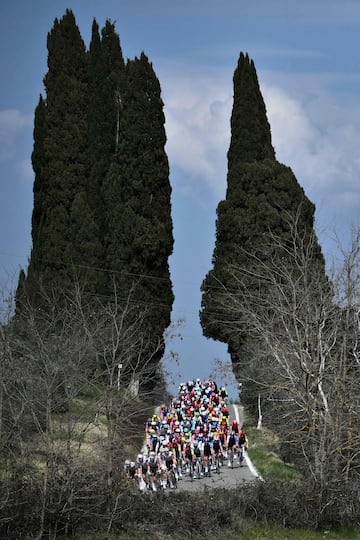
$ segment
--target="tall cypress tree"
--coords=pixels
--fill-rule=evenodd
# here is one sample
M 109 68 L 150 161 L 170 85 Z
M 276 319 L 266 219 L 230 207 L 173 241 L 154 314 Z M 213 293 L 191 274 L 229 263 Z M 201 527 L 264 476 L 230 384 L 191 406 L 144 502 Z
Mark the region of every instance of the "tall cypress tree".
M 105 181 L 109 169 L 115 157 L 118 143 L 120 119 L 122 107 L 122 98 L 125 67 L 119 37 L 115 30 L 115 25 L 107 20 L 100 37 L 98 24 L 94 18 L 92 29 L 92 35 L 89 52 L 88 82 L 89 88 L 88 123 L 88 145 L 87 154 L 89 179 L 87 191 L 91 209 L 94 215 L 101 245 L 98 254 L 98 267 L 103 268 L 105 264 L 106 240 L 106 212 L 104 199 Z M 109 292 L 109 274 L 103 271 L 98 274 L 98 280 L 97 293 Z
M 247 265 L 246 251 L 251 252 L 269 243 L 271 233 L 285 239 L 290 237 L 289 216 L 298 216 L 298 225 L 302 234 L 309 234 L 313 233 L 315 207 L 306 196 L 290 168 L 278 162 L 275 158 L 275 153 L 271 143 L 271 134 L 254 64 L 247 55 L 241 53 L 234 75 L 234 99 L 231 120 L 231 139 L 228 155 L 228 167 L 226 199 L 220 202 L 217 209 L 216 240 L 213 255 L 213 268 L 206 276 L 202 284 L 202 303 L 200 318 L 204 335 L 226 343 L 235 366 L 239 362 L 242 346 L 246 340 L 246 336 L 237 335 L 230 337 L 219 316 L 219 292 L 224 287 L 230 290 L 235 286 L 229 270 L 229 265 Z M 324 268 L 324 260 L 318 245 L 315 253 L 319 264 Z
M 151 64 L 143 53 L 125 66 L 118 36 L 112 23 L 108 19 L 100 35 L 97 21 L 93 21 L 90 48 L 87 53 L 71 11 L 67 10 L 60 22 L 56 18 L 48 39 L 48 71 L 44 79 L 46 98 L 39 101 L 35 116 L 33 163 L 36 176 L 34 185 L 33 246 L 28 275 L 44 284 L 66 287 L 72 284 L 73 272 L 89 292 L 111 294 L 114 275 L 120 295 L 125 299 L 132 290 L 132 298 L 141 310 L 147 308 L 148 333 L 154 340 L 148 352 L 152 356 L 154 372 L 164 350 L 163 333 L 169 324 L 173 298 L 168 259 L 173 249 L 171 209 L 171 191 L 168 160 L 165 151 L 166 138 L 160 85 Z M 23 298 L 27 283 L 21 273 L 17 298 Z
M 47 185 L 46 178 L 44 177 L 45 157 L 45 150 L 44 146 L 45 136 L 45 124 L 46 104 L 41 94 L 35 111 L 33 136 L 34 138 L 34 143 L 32 155 L 32 164 L 35 175 L 33 187 L 33 192 L 34 202 L 32 216 L 32 228 L 31 232 L 32 238 L 32 251 L 26 278 L 23 271 L 20 273 L 18 286 L 24 291 L 26 289 L 31 297 L 34 295 L 37 287 L 36 282 L 36 268 L 40 268 L 41 255 L 41 244 L 39 241 L 39 237 L 45 213 L 45 205 Z M 20 291 L 18 291 L 17 298 L 18 305 L 20 298 Z
M 47 285 L 68 286 L 75 273 L 87 282 L 91 291 L 96 285 L 90 267 L 94 257 L 92 253 L 98 253 L 101 246 L 98 237 L 97 229 L 87 197 L 87 172 L 86 153 L 88 141 L 87 125 L 88 81 L 86 49 L 71 9 L 67 11 L 61 20 L 55 19 L 53 27 L 47 37 L 48 59 L 48 71 L 44 79 L 46 98 L 39 102 L 35 116 L 33 163 L 35 173 L 34 194 L 34 207 L 32 225 L 33 246 L 29 269 L 29 278 Z M 92 248 L 84 249 L 83 236 L 79 232 L 83 227 L 83 217 L 92 223 Z M 74 200 L 83 191 L 83 196 L 78 197 L 74 211 Z
M 173 241 L 171 211 L 171 188 L 169 180 L 169 166 L 165 149 L 166 137 L 164 125 L 165 121 L 160 85 L 152 66 L 143 52 L 140 57 L 128 62 L 126 68 L 126 88 L 124 94 L 124 106 L 121 118 L 117 157 L 109 173 L 106 194 L 108 217 L 108 249 L 107 256 L 108 266 L 114 270 L 124 293 L 130 290 L 132 285 L 136 284 L 136 297 L 141 304 L 147 306 L 149 311 L 149 324 L 155 341 L 161 338 L 169 323 L 173 297 L 168 261 L 173 249 Z

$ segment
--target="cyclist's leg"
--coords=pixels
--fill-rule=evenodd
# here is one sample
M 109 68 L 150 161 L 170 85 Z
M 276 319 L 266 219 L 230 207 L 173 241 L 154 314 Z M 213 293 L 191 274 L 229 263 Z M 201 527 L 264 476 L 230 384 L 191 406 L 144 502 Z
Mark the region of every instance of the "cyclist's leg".
M 156 479 L 154 473 L 149 471 L 147 474 L 147 480 L 148 488 L 152 490 L 153 491 L 157 491 Z
M 137 486 L 138 486 L 138 488 L 142 493 L 146 488 L 146 484 L 142 474 L 141 473 L 137 473 L 135 477 Z
M 244 459 L 244 449 L 243 445 L 239 445 L 239 462 L 241 467 Z
M 201 458 L 197 458 L 196 463 L 196 476 L 200 479 L 202 475 L 202 467 Z
M 194 478 L 194 463 L 193 459 L 189 459 L 187 462 L 188 468 L 188 473 L 191 480 L 192 482 Z
M 203 472 L 204 474 L 208 474 L 209 472 L 209 460 L 207 455 L 204 455 L 203 462 Z
M 183 468 L 183 461 L 182 457 L 179 456 L 178 460 L 177 461 L 177 471 L 178 479 L 180 479 L 182 478 Z
M 232 465 L 232 449 L 233 448 L 229 447 L 227 449 L 228 466 L 229 467 L 233 466 Z
M 166 489 L 167 485 L 166 466 L 162 465 L 161 468 L 160 475 L 161 481 L 161 485 L 163 489 Z
M 177 481 L 178 479 L 177 475 L 176 466 L 174 465 L 170 472 L 170 477 L 171 483 L 170 487 L 173 489 L 176 489 L 177 485 Z
M 215 469 L 217 473 L 220 473 L 220 456 L 219 452 L 217 452 L 215 458 Z

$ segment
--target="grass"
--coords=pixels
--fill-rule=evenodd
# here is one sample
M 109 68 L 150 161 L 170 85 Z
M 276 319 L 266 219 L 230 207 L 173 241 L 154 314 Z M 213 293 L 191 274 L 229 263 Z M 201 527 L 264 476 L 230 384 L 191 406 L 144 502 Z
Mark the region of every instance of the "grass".
M 327 530 L 323 531 L 312 531 L 301 529 L 287 529 L 277 526 L 254 526 L 250 524 L 245 524 L 243 531 L 235 533 L 219 535 L 209 532 L 209 536 L 191 536 L 192 540 L 231 540 L 347 540 L 360 540 L 360 531 L 352 529 L 343 528 L 331 531 Z M 75 537 L 74 540 L 143 540 L 145 530 L 141 533 L 120 535 L 112 534 L 84 535 Z M 156 535 L 146 533 L 146 540 L 186 540 L 190 536 L 167 535 L 163 533 Z
M 342 528 L 330 531 L 313 531 L 302 529 L 287 529 L 279 526 L 263 524 L 259 525 L 242 518 L 236 526 L 238 530 L 221 534 L 209 531 L 208 536 L 197 536 L 186 534 L 186 526 L 182 536 L 160 532 L 156 534 L 153 528 L 146 530 L 146 523 L 142 524 L 143 530 L 138 530 L 131 534 L 116 534 L 104 533 L 77 535 L 73 540 L 141 540 L 145 537 L 149 540 L 184 540 L 189 537 L 195 540 L 260 540 L 337 540 L 345 539 L 352 540 L 360 540 L 360 530 Z M 249 455 L 256 468 L 265 480 L 280 479 L 291 482 L 300 479 L 300 475 L 292 465 L 283 462 L 280 457 L 279 446 L 279 440 L 276 435 L 265 427 L 259 430 L 249 422 L 244 425 L 249 441 Z M 96 403 L 98 402 L 100 389 L 96 389 L 93 395 L 85 394 L 81 395 L 71 403 L 68 412 L 58 414 L 58 422 L 66 422 L 69 418 L 78 416 L 81 418 L 93 415 Z M 135 455 L 137 448 L 142 443 L 144 435 L 141 419 L 131 434 L 131 439 L 126 446 L 126 454 Z M 97 442 L 92 439 L 92 432 L 87 432 L 86 437 L 87 442 L 96 446 Z M 101 428 L 105 427 L 105 417 L 99 415 L 99 423 Z M 138 402 L 139 410 L 143 409 Z
M 279 452 L 279 439 L 273 432 L 264 427 L 260 430 L 253 426 L 245 426 L 245 430 L 247 434 L 249 442 L 249 448 L 248 453 L 251 460 L 261 476 L 265 479 L 276 479 L 293 481 L 302 478 L 293 465 L 285 463 L 281 458 Z

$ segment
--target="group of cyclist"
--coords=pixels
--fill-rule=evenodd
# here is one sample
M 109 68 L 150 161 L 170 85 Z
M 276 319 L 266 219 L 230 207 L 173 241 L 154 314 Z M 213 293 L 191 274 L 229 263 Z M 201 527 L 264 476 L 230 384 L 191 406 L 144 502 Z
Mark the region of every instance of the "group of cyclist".
M 167 407 L 164 403 L 154 415 L 147 420 L 145 428 L 145 444 L 143 453 L 139 454 L 135 462 L 125 461 L 125 474 L 135 481 L 140 491 L 166 489 L 175 489 L 178 481 L 186 474 L 191 480 L 209 476 L 214 472 L 219 473 L 226 459 L 228 467 L 233 467 L 236 458 L 241 466 L 248 443 L 246 435 L 236 420 L 231 421 L 229 416 L 228 395 L 226 387 L 218 387 L 214 381 L 195 379 L 179 385 L 178 394 Z

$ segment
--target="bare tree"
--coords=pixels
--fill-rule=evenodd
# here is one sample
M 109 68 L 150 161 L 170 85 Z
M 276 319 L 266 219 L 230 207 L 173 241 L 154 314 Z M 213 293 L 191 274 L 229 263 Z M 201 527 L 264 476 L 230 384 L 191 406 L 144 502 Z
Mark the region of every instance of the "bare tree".
M 159 352 L 148 329 L 146 308 L 132 300 L 132 291 L 121 298 L 115 286 L 112 297 L 89 296 L 76 282 L 73 291 L 42 291 L 42 301 L 34 307 L 24 295 L 22 307 L 17 306 L 17 317 L 1 327 L 0 400 L 1 455 L 5 456 L 12 452 L 3 477 L 11 481 L 15 469 L 22 478 L 26 461 L 26 474 L 38 487 L 39 538 L 49 529 L 48 516 L 52 515 L 51 536 L 69 526 L 74 514 L 79 515 L 82 510 L 88 512 L 88 504 L 93 504 L 94 515 L 111 525 L 114 514 L 124 511 L 117 506 L 122 490 L 127 489 L 122 474 L 124 460 L 140 448 L 144 423 L 152 408 L 151 396 L 147 391 L 154 374 L 154 356 Z M 84 485 L 84 477 L 93 479 Z M 97 504 L 90 502 L 97 497 Z M 159 342 L 159 351 L 163 344 Z
M 344 481 L 358 480 L 360 462 L 359 413 L 360 365 L 359 286 L 360 254 L 359 233 L 355 233 L 349 252 L 343 252 L 344 264 L 329 280 L 325 277 L 322 267 L 316 263 L 314 238 L 299 234 L 296 220 L 288 223 L 292 237 L 285 242 L 272 234 L 269 243 L 246 253 L 248 264 L 242 267 L 234 265 L 230 269 L 236 286 L 231 290 L 223 289 L 218 296 L 218 303 L 214 310 L 214 316 L 232 339 L 239 334 L 247 336 L 246 346 L 242 348 L 237 369 L 237 378 L 256 389 L 255 401 L 261 393 L 264 418 L 280 435 L 283 445 L 289 449 L 288 455 L 300 464 L 305 474 L 313 479 L 321 494 Z

